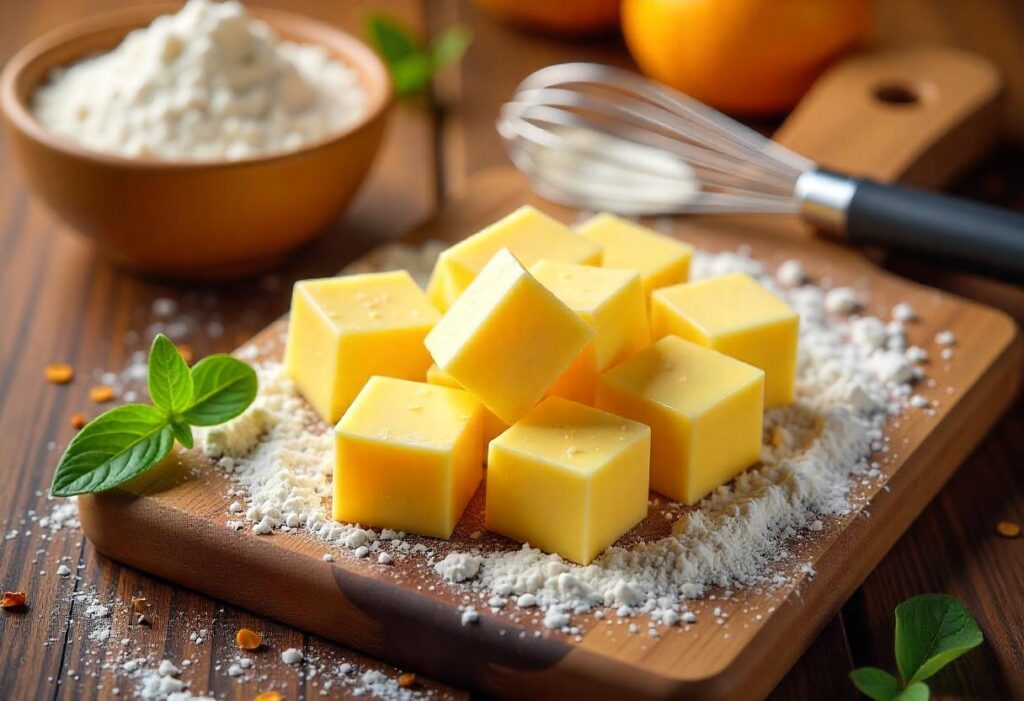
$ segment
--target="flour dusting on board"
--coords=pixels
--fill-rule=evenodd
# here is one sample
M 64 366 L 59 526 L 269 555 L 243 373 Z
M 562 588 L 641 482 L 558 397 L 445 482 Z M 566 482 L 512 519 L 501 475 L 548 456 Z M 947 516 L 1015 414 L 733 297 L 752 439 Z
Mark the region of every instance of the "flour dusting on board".
M 655 496 L 648 521 L 664 518 L 663 533 L 651 538 L 631 533 L 585 568 L 525 545 L 512 550 L 472 536 L 479 545 L 467 548 L 332 521 L 329 510 L 333 449 L 332 435 L 300 397 L 278 362 L 259 363 L 260 394 L 250 411 L 228 424 L 206 433 L 203 447 L 237 482 L 227 525 L 263 535 L 303 530 L 355 557 L 388 564 L 395 558 L 420 557 L 430 578 L 480 598 L 482 604 L 463 606 L 464 625 L 477 621 L 477 606 L 500 610 L 534 611 L 545 626 L 575 633 L 572 616 L 592 611 L 599 620 L 612 611 L 621 618 L 642 612 L 650 614 L 651 626 L 695 623 L 691 600 L 707 596 L 713 586 L 725 599 L 736 586 L 778 587 L 815 573 L 790 550 L 792 541 L 821 536 L 830 517 L 850 515 L 860 506 L 850 500 L 855 486 L 881 484 L 886 476 L 870 456 L 888 452 L 883 430 L 887 417 L 911 409 L 934 411 L 930 403 L 912 392 L 924 375 L 919 365 L 928 355 L 918 347 L 907 348 L 905 326 L 915 318 L 913 309 L 901 304 L 889 321 L 854 314 L 866 304 L 855 290 L 842 287 L 842 295 L 809 283 L 798 261 L 786 261 L 773 278 L 746 250 L 715 254 L 697 253 L 690 276 L 697 279 L 738 271 L 749 273 L 789 302 L 801 314 L 800 345 L 795 404 L 766 413 L 762 461 L 690 508 Z M 428 271 L 434 259 L 398 245 L 390 250 L 403 267 L 415 261 Z M 376 258 L 377 269 L 392 269 L 389 253 Z M 712 614 L 721 624 L 725 615 L 716 607 Z

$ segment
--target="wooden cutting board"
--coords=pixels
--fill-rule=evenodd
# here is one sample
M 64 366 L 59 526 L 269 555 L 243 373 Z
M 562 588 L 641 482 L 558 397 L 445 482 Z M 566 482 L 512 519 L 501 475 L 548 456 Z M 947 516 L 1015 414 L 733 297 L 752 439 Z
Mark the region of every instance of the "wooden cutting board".
M 691 630 L 671 629 L 655 639 L 646 635 L 646 619 L 637 617 L 640 634 L 584 614 L 573 619 L 583 629 L 579 637 L 546 629 L 530 616 L 515 622 L 506 614 L 491 614 L 478 600 L 479 624 L 461 626 L 462 590 L 445 585 L 416 557 L 385 566 L 339 553 L 332 564 L 321 560 L 326 545 L 304 535 L 259 536 L 226 528 L 229 482 L 197 451 L 177 453 L 167 464 L 122 489 L 79 499 L 83 529 L 98 549 L 123 562 L 447 682 L 505 698 L 760 699 L 769 692 L 1003 412 L 1019 388 L 1024 361 L 1024 347 L 1013 322 L 1001 312 L 899 279 L 876 267 L 859 252 L 816 238 L 794 219 L 750 217 L 666 219 L 672 234 L 712 252 L 746 246 L 770 269 L 787 258 L 801 259 L 813 280 L 857 287 L 869 298 L 868 312 L 887 318 L 895 302 L 910 302 L 922 319 L 909 327 L 909 342 L 930 349 L 934 359 L 926 370 L 937 382 L 918 391 L 938 404 L 934 415 L 914 410 L 889 422 L 887 433 L 892 451 L 883 459 L 886 484 L 857 487 L 853 500 L 864 505 L 845 517 L 828 519 L 821 536 L 791 545 L 800 562 L 811 561 L 816 574 L 793 577 L 789 584 L 768 593 L 741 589 L 727 600 L 697 602 L 698 622 Z M 966 153 L 985 145 L 1000 81 L 990 67 L 967 56 L 932 51 L 855 59 L 824 78 L 779 134 L 783 142 L 826 164 L 886 179 L 907 175 L 914 181 L 941 182 L 966 164 Z M 502 168 L 474 176 L 464 194 L 404 240 L 460 240 L 526 201 L 571 222 L 579 213 L 536 200 L 517 171 Z M 411 538 L 442 554 L 448 549 L 515 547 L 497 536 L 469 537 L 482 528 L 481 490 L 449 542 Z M 917 103 L 886 104 L 876 98 L 880 69 L 887 84 L 929 85 Z M 263 358 L 280 358 L 287 321 L 280 320 L 253 339 Z M 955 358 L 941 361 L 933 337 L 948 328 L 956 334 Z M 639 529 L 651 536 L 668 532 L 657 509 Z M 715 625 L 710 610 L 719 605 L 728 616 L 724 625 Z M 359 263 L 374 269 L 379 251 Z M 949 148 L 965 138 L 972 148 Z

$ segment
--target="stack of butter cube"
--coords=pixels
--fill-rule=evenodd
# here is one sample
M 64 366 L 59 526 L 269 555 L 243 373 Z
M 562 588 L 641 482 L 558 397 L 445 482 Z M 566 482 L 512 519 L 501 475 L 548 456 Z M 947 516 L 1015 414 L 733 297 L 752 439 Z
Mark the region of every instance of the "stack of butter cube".
M 764 409 L 793 401 L 799 316 L 749 275 L 735 274 L 687 283 L 693 247 L 612 215 L 600 214 L 573 230 L 532 207 L 524 207 L 441 253 L 425 293 L 405 271 L 301 281 L 294 288 L 285 364 L 298 389 L 336 433 L 333 514 L 339 520 L 444 538 L 450 537 L 486 472 L 485 521 L 487 529 L 586 565 L 646 516 L 649 490 L 691 505 L 759 460 Z

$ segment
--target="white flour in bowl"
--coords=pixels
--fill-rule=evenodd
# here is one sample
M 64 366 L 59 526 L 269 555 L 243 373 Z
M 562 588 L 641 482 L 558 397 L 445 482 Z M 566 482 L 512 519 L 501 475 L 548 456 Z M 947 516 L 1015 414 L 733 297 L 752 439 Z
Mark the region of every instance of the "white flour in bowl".
M 165 160 L 191 161 L 232 160 L 297 149 L 355 123 L 365 111 L 367 97 L 354 72 L 320 46 L 280 41 L 266 24 L 251 19 L 238 1 L 189 0 L 178 13 L 159 17 L 150 26 L 130 33 L 116 49 L 58 70 L 33 95 L 32 110 L 46 128 L 94 150 L 130 157 L 146 156 Z
M 809 563 L 801 561 L 793 542 L 827 533 L 830 519 L 853 514 L 861 504 L 852 497 L 856 487 L 885 484 L 884 457 L 889 451 L 883 429 L 888 416 L 933 407 L 914 402 L 914 386 L 922 377 L 920 349 L 907 348 L 904 323 L 832 310 L 824 288 L 794 280 L 781 266 L 782 285 L 744 252 L 696 255 L 691 277 L 700 278 L 741 270 L 754 275 L 794 306 L 801 316 L 799 364 L 794 405 L 766 412 L 763 461 L 690 508 L 655 497 L 648 520 L 664 518 L 664 529 L 643 528 L 584 568 L 525 545 L 515 549 L 477 532 L 452 544 L 334 522 L 329 510 L 334 449 L 330 431 L 320 423 L 276 362 L 258 364 L 261 391 L 253 407 L 239 418 L 206 434 L 204 446 L 233 477 L 228 526 L 268 536 L 280 532 L 305 531 L 324 541 L 328 549 L 376 562 L 419 557 L 430 586 L 450 586 L 463 594 L 463 621 L 475 622 L 478 608 L 532 616 L 545 626 L 575 633 L 574 616 L 588 611 L 601 619 L 609 611 L 620 620 L 640 612 L 661 626 L 689 625 L 696 614 L 692 599 L 742 586 L 782 587 L 814 572 Z M 258 353 L 251 347 L 241 355 L 253 360 Z M 709 612 L 722 625 L 725 615 Z

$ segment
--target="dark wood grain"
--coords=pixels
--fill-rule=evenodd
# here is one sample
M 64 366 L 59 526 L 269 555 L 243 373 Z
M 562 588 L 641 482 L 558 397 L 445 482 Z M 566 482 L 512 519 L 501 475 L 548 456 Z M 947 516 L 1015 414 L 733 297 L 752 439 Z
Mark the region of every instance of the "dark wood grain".
M 198 355 L 231 349 L 285 309 L 292 279 L 331 272 L 378 241 L 395 236 L 432 211 L 441 192 L 458 190 L 471 172 L 506 160 L 492 127 L 496 108 L 522 75 L 545 63 L 585 57 L 620 63 L 628 60 L 615 40 L 569 44 L 533 38 L 496 26 L 465 3 L 401 0 L 386 2 L 260 2 L 285 5 L 358 30 L 367 8 L 383 6 L 416 27 L 438 28 L 455 17 L 474 26 L 478 39 L 463 70 L 443 76 L 436 104 L 404 103 L 394 115 L 382 156 L 355 206 L 327 234 L 296 254 L 277 274 L 228 286 L 184 292 L 172 286 L 140 281 L 111 270 L 58 224 L 28 192 L 0 140 L 0 478 L 0 529 L 18 528 L 31 509 L 43 513 L 50 507 L 44 496 L 58 452 L 47 444 L 62 445 L 73 435 L 67 421 L 74 411 L 100 412 L 85 398 L 93 369 L 121 369 L 139 345 L 125 342 L 124 332 L 146 327 L 153 299 L 170 295 L 226 326 L 223 336 L 190 339 Z M 897 601 L 923 591 L 950 591 L 962 597 L 974 612 L 991 643 L 936 678 L 941 698 L 1024 698 L 1021 577 L 1023 540 L 998 540 L 991 531 L 998 519 L 1024 521 L 1024 493 L 1020 480 L 1024 449 L 1024 412 L 1019 403 L 970 459 L 771 696 L 775 699 L 855 698 L 843 677 L 853 664 L 891 665 L 891 611 Z M 121 566 L 99 555 L 74 532 L 63 531 L 52 537 L 31 526 L 32 535 L 0 542 L 0 587 L 28 589 L 31 606 L 26 613 L 0 614 L 0 696 L 8 699 L 111 698 L 113 675 L 67 677 L 69 668 L 78 663 L 81 646 L 72 651 L 70 589 L 97 586 L 102 595 L 122 598 L 141 593 L 151 599 L 155 624 L 150 631 L 133 632 L 161 650 L 187 650 L 188 621 L 213 620 L 211 640 L 199 648 L 196 678 L 220 680 L 210 687 L 229 698 L 250 699 L 256 688 L 210 673 L 214 666 L 234 653 L 230 635 L 242 621 L 267 633 L 277 644 L 300 646 L 319 654 L 348 654 L 342 649 Z M 1021 18 L 1017 0 L 964 4 L 946 0 L 916 0 L 885 4 L 886 36 L 899 40 L 911 29 L 916 38 L 977 46 L 1004 55 L 1015 86 L 1024 83 L 1020 41 L 991 40 L 994 25 L 1001 36 Z M 125 0 L 38 2 L 0 0 L 0 61 L 32 37 L 62 23 Z M 959 187 L 965 194 L 1024 210 L 1021 150 L 1004 144 Z M 1023 293 L 974 281 L 965 291 L 998 302 L 1024 319 Z M 944 269 L 896 259 L 900 273 L 938 285 L 965 288 Z M 52 360 L 68 360 L 80 371 L 70 387 L 54 387 L 41 382 L 41 368 Z M 291 698 L 315 698 L 316 686 L 291 673 L 274 678 Z M 52 575 L 64 557 L 85 566 L 82 583 Z M 988 3 L 1008 8 L 986 16 Z M 216 310 L 203 306 L 215 297 Z

